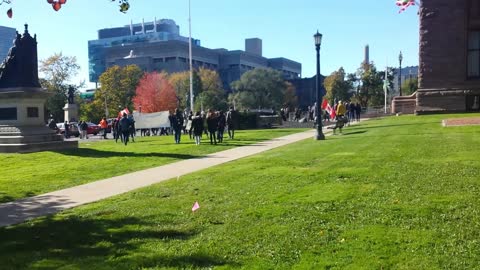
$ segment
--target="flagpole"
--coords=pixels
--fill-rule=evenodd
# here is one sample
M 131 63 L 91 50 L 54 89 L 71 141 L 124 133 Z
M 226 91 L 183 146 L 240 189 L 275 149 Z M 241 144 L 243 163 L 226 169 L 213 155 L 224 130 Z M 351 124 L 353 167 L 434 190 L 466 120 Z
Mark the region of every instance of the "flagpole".
M 191 28 L 191 0 L 189 0 L 189 58 L 190 78 L 190 110 L 192 113 L 194 108 L 193 105 L 194 101 L 193 90 L 193 70 L 192 51 L 192 47 Z
M 386 62 L 385 74 L 384 91 L 385 96 L 384 101 L 384 113 L 387 114 L 387 97 L 388 81 L 388 58 Z

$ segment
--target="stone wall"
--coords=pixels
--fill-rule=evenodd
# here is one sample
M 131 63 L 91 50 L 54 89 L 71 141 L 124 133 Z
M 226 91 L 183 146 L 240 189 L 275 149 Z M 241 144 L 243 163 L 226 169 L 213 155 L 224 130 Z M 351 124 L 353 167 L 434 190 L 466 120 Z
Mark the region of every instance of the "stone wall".
M 467 110 L 466 101 L 468 95 L 480 95 L 480 80 L 467 80 L 467 58 L 469 11 L 470 4 L 469 0 L 423 0 L 420 12 L 420 40 L 419 89 L 417 96 L 416 112 L 419 114 L 443 112 L 461 112 Z
M 416 110 L 417 96 L 416 98 L 417 94 L 415 93 L 409 96 L 398 96 L 393 98 L 392 103 L 391 109 L 391 113 L 396 114 L 396 113 L 409 114 L 414 114 Z

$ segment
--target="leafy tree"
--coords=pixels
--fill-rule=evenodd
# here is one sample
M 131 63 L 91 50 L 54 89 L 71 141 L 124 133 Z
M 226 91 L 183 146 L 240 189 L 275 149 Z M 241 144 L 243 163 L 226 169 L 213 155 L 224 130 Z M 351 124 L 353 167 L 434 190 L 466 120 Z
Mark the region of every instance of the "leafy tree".
M 325 78 L 324 82 L 324 86 L 327 92 L 326 96 L 325 98 L 330 101 L 336 101 L 340 100 L 345 101 L 350 100 L 352 95 L 351 91 L 353 87 L 353 82 L 350 80 L 346 80 L 346 75 L 342 66 L 338 71 L 334 71 L 331 75 Z
M 363 64 L 357 71 L 356 75 L 359 81 L 358 90 L 357 94 L 355 96 L 355 100 L 359 102 L 362 107 L 375 106 L 379 106 L 384 104 L 384 92 L 383 88 L 384 82 L 384 72 L 378 72 L 373 62 L 368 64 Z
M 169 79 L 170 83 L 174 88 L 180 108 L 190 108 L 190 75 L 189 71 L 184 71 L 186 72 L 181 72 L 170 74 Z M 192 74 L 193 84 L 193 92 L 194 98 L 198 97 L 202 90 L 202 82 L 197 70 L 193 70 L 193 76 Z
M 41 86 L 53 95 L 46 100 L 46 106 L 48 113 L 52 115 L 58 121 L 62 121 L 64 117 L 64 113 L 63 108 L 67 101 L 68 89 L 70 85 L 77 89 L 83 86 L 84 82 L 75 85 L 71 83 L 71 79 L 78 74 L 80 67 L 78 64 L 75 56 L 65 56 L 61 53 L 56 53 L 46 59 L 40 61 L 39 69 L 40 73 L 44 78 L 40 80 Z
M 231 94 L 230 101 L 235 101 L 236 107 L 241 110 L 262 108 L 263 109 L 280 108 L 284 100 L 287 87 L 280 72 L 272 69 L 264 68 L 256 68 L 243 74 L 239 80 L 232 83 L 232 88 L 235 92 Z
M 296 94 L 296 90 L 294 85 L 293 84 L 289 82 L 285 82 L 286 86 L 286 87 L 283 104 L 281 105 L 284 105 L 290 108 L 296 108 L 298 105 L 298 98 Z
M 82 117 L 89 119 L 96 120 L 100 119 L 103 115 L 116 117 L 118 112 L 125 107 L 132 111 L 133 107 L 133 97 L 135 96 L 138 83 L 143 75 L 143 71 L 136 65 L 128 65 L 130 66 L 123 67 L 115 66 L 111 67 L 101 75 L 99 80 L 101 86 L 95 93 L 94 100 L 90 103 L 85 105 L 82 109 L 86 113 L 82 113 Z
M 402 94 L 405 95 L 410 95 L 417 91 L 418 87 L 418 78 L 411 78 L 406 80 L 405 80 L 402 85 Z
M 136 91 L 136 96 L 132 99 L 137 112 L 141 108 L 142 112 L 146 113 L 150 113 L 164 111 L 173 111 L 178 105 L 175 91 L 167 78 L 167 73 L 158 73 L 155 72 L 151 73 L 146 73 L 139 82 Z
M 220 77 L 216 71 L 208 69 L 202 67 L 198 70 L 198 74 L 201 81 L 202 91 L 198 96 L 195 101 L 195 109 L 198 110 L 204 108 L 211 108 L 217 110 L 226 110 L 228 106 L 226 100 L 225 96 L 224 91 Z

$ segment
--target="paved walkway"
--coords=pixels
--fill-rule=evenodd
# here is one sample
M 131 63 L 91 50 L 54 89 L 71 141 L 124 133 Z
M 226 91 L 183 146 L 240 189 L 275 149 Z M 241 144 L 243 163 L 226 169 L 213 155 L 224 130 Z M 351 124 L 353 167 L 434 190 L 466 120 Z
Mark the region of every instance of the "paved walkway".
M 294 134 L 258 143 L 252 145 L 239 147 L 207 155 L 203 157 L 185 160 L 149 169 L 69 188 L 3 204 L 0 204 L 0 227 L 17 224 L 33 218 L 39 217 L 59 212 L 63 210 L 90 203 L 137 189 L 178 177 L 221 164 L 249 156 L 306 139 L 313 139 L 316 132 L 314 129 L 308 131 Z

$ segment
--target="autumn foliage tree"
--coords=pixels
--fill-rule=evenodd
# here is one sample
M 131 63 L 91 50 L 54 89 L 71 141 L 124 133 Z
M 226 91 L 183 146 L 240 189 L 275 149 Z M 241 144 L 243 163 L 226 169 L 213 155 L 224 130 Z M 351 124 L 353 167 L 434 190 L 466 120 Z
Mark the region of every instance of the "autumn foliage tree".
M 136 95 L 133 99 L 134 106 L 137 111 L 140 111 L 140 107 L 142 113 L 150 113 L 164 111 L 171 111 L 178 107 L 178 100 L 174 88 L 169 81 L 166 73 L 160 73 L 155 72 L 151 73 L 145 73 L 141 79 L 136 89 Z

